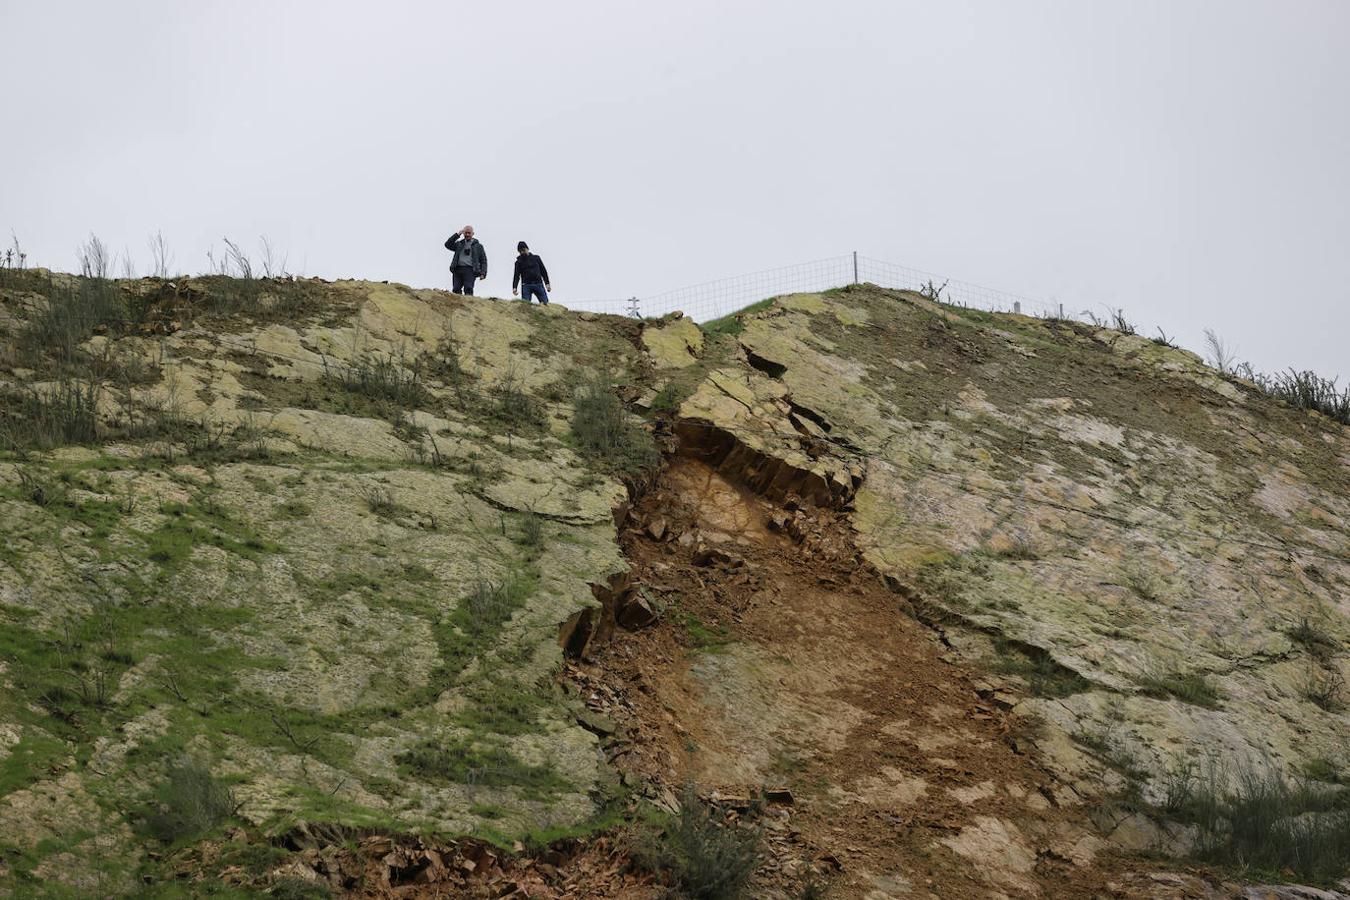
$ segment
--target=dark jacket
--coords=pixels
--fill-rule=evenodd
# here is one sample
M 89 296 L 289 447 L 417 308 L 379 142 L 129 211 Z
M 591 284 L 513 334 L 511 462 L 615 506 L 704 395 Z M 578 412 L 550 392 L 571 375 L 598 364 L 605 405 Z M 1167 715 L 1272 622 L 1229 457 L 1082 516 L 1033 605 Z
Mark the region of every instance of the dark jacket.
M 482 244 L 475 238 L 470 238 L 470 250 L 473 261 L 473 269 L 477 278 L 487 278 L 487 257 Z M 458 258 L 458 252 L 465 240 L 461 235 L 451 235 L 444 244 L 446 249 L 452 251 L 452 268 L 455 268 L 453 260 Z
M 520 284 L 551 284 L 547 270 L 541 257 L 535 254 L 527 252 L 516 257 L 512 286 L 513 290 Z

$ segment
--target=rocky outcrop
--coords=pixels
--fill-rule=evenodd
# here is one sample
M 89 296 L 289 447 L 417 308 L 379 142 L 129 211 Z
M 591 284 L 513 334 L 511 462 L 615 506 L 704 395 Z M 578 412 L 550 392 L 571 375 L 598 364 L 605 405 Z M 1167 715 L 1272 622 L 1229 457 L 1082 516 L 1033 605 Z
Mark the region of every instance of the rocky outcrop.
M 850 752 L 838 736 L 894 714 L 888 660 L 951 661 L 989 676 L 943 683 L 951 701 L 934 708 L 915 678 L 903 698 L 919 714 L 977 721 L 989 756 L 1024 769 L 1014 791 L 996 781 L 1004 762 L 965 772 L 927 732 L 879 732 L 867 767 L 904 734 L 918 758 L 857 774 L 833 801 L 890 812 L 941 802 L 953 813 L 921 850 L 970 868 L 998 856 L 980 885 L 1010 894 L 1042 889 L 1049 863 L 1088 867 L 1100 840 L 1021 818 L 1081 804 L 1129 781 L 1154 802 L 1179 764 L 1217 759 L 1337 778 L 1349 771 L 1350 437 L 1341 425 L 1283 407 L 1176 348 L 1086 325 L 956 309 L 869 286 L 785 297 L 720 333 L 678 316 L 647 323 L 367 282 L 121 282 L 118 301 L 143 313 L 138 327 L 92 326 L 71 347 L 24 347 L 31 323 L 83 287 L 69 276 L 32 276 L 0 283 L 0 397 L 0 818 L 18 825 L 0 838 L 0 885 L 26 889 L 46 878 L 85 893 L 167 872 L 148 835 L 175 804 L 173 771 L 209 772 L 229 798 L 229 814 L 260 835 L 481 832 L 504 842 L 530 831 L 584 828 L 613 783 L 614 723 L 596 724 L 554 682 L 564 658 L 579 663 L 618 632 L 670 651 L 669 627 L 687 630 L 705 654 L 686 668 L 721 708 L 757 711 L 727 718 L 726 767 L 753 781 L 779 764 L 765 736 L 791 733 L 813 751 Z M 659 490 L 752 495 L 767 508 L 748 520 L 725 510 L 693 527 L 630 495 L 644 480 L 587 451 L 571 430 L 580 387 L 601 384 L 650 417 L 632 432 L 682 454 Z M 704 624 L 675 602 L 691 590 L 711 622 L 720 598 L 790 601 L 795 617 L 764 616 L 761 648 Z M 92 435 L 36 434 L 25 414 L 77 388 L 96 406 Z M 1186 834 L 1129 814 L 1100 824 L 1113 846 L 1184 848 Z M 655 547 L 643 581 L 620 552 L 620 534 Z M 867 621 L 811 628 L 817 597 Z M 797 679 L 824 633 L 839 670 Z M 762 586 L 765 546 L 787 562 L 771 593 Z M 914 873 L 877 869 L 876 890 L 902 892 Z M 922 617 L 924 626 L 877 636 L 902 610 Z M 832 680 L 856 669 L 851 703 L 839 702 Z M 999 723 L 1036 718 L 1043 728 L 996 734 Z M 810 700 L 799 708 L 775 700 L 784 684 Z M 662 710 L 673 740 L 690 743 L 678 720 Z M 857 654 L 854 644 L 870 638 L 885 654 Z
M 810 474 L 831 489 L 804 492 L 816 501 L 849 492 L 857 541 L 876 570 L 916 593 L 957 652 L 1015 673 L 1028 649 L 1076 680 L 1022 704 L 1054 726 L 1041 747 L 1086 787 L 1100 776 L 1103 747 L 1158 778 L 1178 761 L 1212 755 L 1301 771 L 1349 765 L 1350 718 L 1335 699 L 1310 697 L 1309 682 L 1335 686 L 1350 672 L 1350 476 L 1348 431 L 1334 422 L 1283 407 L 1240 383 L 1221 379 L 1191 354 L 1130 335 L 1080 325 L 946 308 L 915 295 L 863 288 L 784 298 L 774 308 L 747 317 L 739 342 L 744 364 L 714 372 L 682 407 L 683 432 L 735 435 L 737 447 L 717 454 L 759 489 L 777 465 Z
M 573 392 L 598 366 L 630 383 L 645 366 L 636 323 L 364 282 L 310 287 L 315 302 L 297 315 L 202 316 L 155 334 L 95 335 L 83 344 L 81 356 L 107 360 L 114 373 L 78 372 L 99 385 L 97 444 L 0 453 L 0 766 L 0 815 L 9 825 L 0 852 L 20 854 L 11 876 L 23 884 L 50 868 L 70 870 L 77 890 L 96 864 L 131 878 L 141 860 L 139 830 L 158 804 L 170 769 L 188 759 L 227 784 L 241 820 L 270 833 L 304 822 L 461 834 L 488 826 L 503 834 L 588 821 L 604 766 L 597 743 L 547 681 L 561 661 L 557 626 L 598 606 L 589 585 L 622 570 L 613 512 L 627 499 L 624 484 L 580 457 L 570 437 Z M 39 291 L 3 290 L 12 339 L 49 299 Z M 0 376 L 0 393 L 18 398 L 48 375 L 42 358 Z M 81 827 L 103 818 L 96 842 Z M 193 297 L 230 286 L 210 282 Z

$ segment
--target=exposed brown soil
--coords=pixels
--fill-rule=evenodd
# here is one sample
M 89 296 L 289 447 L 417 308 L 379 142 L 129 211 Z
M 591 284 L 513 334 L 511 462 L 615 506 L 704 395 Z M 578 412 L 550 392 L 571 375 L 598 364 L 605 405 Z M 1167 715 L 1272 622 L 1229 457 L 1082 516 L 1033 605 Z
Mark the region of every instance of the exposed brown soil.
M 203 870 L 215 872 L 214 880 L 260 890 L 264 884 L 320 882 L 330 886 L 336 896 L 366 900 L 438 900 L 446 898 L 522 898 L 542 900 L 583 897 L 602 897 L 620 900 L 652 900 L 659 895 L 651 877 L 630 865 L 625 842 L 607 834 L 588 839 L 559 841 L 542 851 L 527 852 L 523 846 L 510 853 L 478 839 L 436 840 L 378 834 L 356 837 L 322 833 L 296 833 L 285 842 L 295 852 L 282 867 L 269 872 L 262 884 L 255 873 L 220 863 L 230 846 L 206 841 L 178 859 L 178 870 L 182 879 L 199 881 Z
M 572 670 L 593 706 L 616 719 L 625 738 L 610 743 L 610 757 L 629 779 L 655 785 L 659 801 L 670 803 L 668 789 L 691 779 L 704 794 L 734 808 L 774 790 L 761 818 L 773 857 L 761 873 L 756 897 L 791 889 L 811 878 L 827 880 L 830 896 L 881 898 L 892 896 L 1121 896 L 1120 876 L 1141 862 L 1113 857 L 1088 823 L 1086 805 L 1040 766 L 1021 735 L 1031 726 L 1008 713 L 1007 687 L 954 661 L 934 632 L 913 617 L 905 602 L 858 559 L 842 512 L 804 507 L 787 491 L 782 505 L 772 505 L 692 458 L 678 458 L 632 511 L 621 539 L 634 571 L 625 595 L 664 608 L 659 622 L 635 633 L 619 630 Z

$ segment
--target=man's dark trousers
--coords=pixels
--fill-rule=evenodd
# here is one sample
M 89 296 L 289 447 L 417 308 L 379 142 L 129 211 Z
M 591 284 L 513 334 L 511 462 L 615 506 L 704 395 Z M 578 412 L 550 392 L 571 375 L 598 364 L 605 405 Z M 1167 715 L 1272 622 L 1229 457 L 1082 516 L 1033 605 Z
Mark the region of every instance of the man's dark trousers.
M 471 267 L 452 267 L 452 292 L 458 294 L 473 295 L 473 288 L 477 275 Z

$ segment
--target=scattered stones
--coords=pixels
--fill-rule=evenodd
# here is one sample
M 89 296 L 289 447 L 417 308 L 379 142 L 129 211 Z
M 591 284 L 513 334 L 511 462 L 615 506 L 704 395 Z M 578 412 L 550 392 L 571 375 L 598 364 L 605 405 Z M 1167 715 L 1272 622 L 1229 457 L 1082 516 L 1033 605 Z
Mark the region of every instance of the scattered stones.
M 659 607 L 644 587 L 626 592 L 616 613 L 616 621 L 622 626 L 630 630 L 636 630 L 650 625 L 660 617 Z
M 743 559 L 717 547 L 705 547 L 698 550 L 693 557 L 693 564 L 700 567 L 721 566 L 727 568 L 737 568 L 745 564 Z

